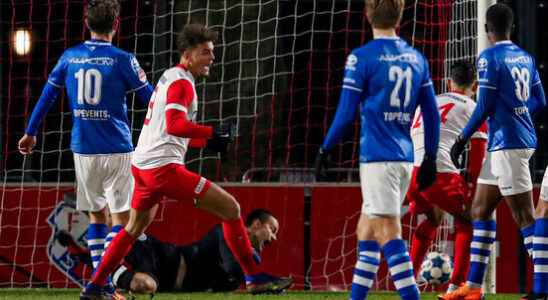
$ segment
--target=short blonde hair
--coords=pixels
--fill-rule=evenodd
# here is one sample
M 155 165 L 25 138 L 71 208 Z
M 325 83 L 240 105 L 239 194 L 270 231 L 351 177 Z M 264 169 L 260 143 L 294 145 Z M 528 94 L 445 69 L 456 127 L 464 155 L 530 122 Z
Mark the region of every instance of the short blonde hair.
M 397 27 L 401 19 L 403 12 L 405 4 L 405 0 L 366 0 L 366 13 L 369 20 L 373 28 L 386 29 L 393 28 Z

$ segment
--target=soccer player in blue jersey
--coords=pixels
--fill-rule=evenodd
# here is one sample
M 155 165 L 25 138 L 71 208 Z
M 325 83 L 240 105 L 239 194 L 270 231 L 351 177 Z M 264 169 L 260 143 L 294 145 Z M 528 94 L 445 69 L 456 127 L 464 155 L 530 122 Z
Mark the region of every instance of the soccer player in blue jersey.
M 492 46 L 481 53 L 477 62 L 479 88 L 478 103 L 470 120 L 457 139 L 451 151 L 452 160 L 457 166 L 459 157 L 463 151 L 468 140 L 487 118 L 488 124 L 488 149 L 491 153 L 491 171 L 497 179 L 498 188 L 492 188 L 476 197 L 472 205 L 473 233 L 470 269 L 466 283 L 453 293 L 446 294 L 442 299 L 457 299 L 478 300 L 482 298 L 482 291 L 481 287 L 489 260 L 490 251 L 496 236 L 496 224 L 491 215 L 502 198 L 506 199 L 515 220 L 522 232 L 526 249 L 533 254 L 534 268 L 534 287 L 529 299 L 546 299 L 548 271 L 547 251 L 548 247 L 548 233 L 546 219 L 539 218 L 536 223 L 533 215 L 532 184 L 529 168 L 529 160 L 537 144 L 532 115 L 546 104 L 545 96 L 533 57 L 510 41 L 510 35 L 513 22 L 513 11 L 505 4 L 495 4 L 489 8 L 486 14 L 486 30 Z
M 355 266 L 350 300 L 364 300 L 373 283 L 380 261 L 381 250 L 387 261 L 393 281 L 402 299 L 419 299 L 419 292 L 413 274 L 412 264 L 405 244 L 401 238 L 401 226 L 400 222 L 401 206 L 411 179 L 414 156 L 413 146 L 410 136 L 410 128 L 415 110 L 420 105 L 423 114 L 425 133 L 425 154 L 417 178 L 420 189 L 425 189 L 434 182 L 436 173 L 436 159 L 440 126 L 440 121 L 433 87 L 425 57 L 397 36 L 395 30 L 401 19 L 404 6 L 404 0 L 366 0 L 366 16 L 372 26 L 374 39 L 364 46 L 354 49 L 347 59 L 342 91 L 336 115 L 316 159 L 316 176 L 321 175 L 327 159 L 327 154 L 351 126 L 359 107 L 361 120 L 360 157 L 360 173 L 363 203 L 357 228 L 358 246 L 358 259 Z
M 41 121 L 56 101 L 64 86 L 65 87 L 72 112 L 73 127 L 71 134 L 71 148 L 74 154 L 75 171 L 77 182 L 77 209 L 89 212 L 90 220 L 87 236 L 88 245 L 91 250 L 94 267 L 98 264 L 102 254 L 109 241 L 128 219 L 133 185 L 133 179 L 131 173 L 131 156 L 133 149 L 131 133 L 128 123 L 126 97 L 127 93 L 135 93 L 144 104 L 148 103 L 153 90 L 135 57 L 111 44 L 114 34 L 118 27 L 120 6 L 117 0 L 88 1 L 86 23 L 91 32 L 91 39 L 65 51 L 50 74 L 39 100 L 33 111 L 24 135 L 19 142 L 19 149 L 22 154 L 30 154 L 36 143 L 36 137 Z M 113 226 L 110 233 L 107 226 L 107 203 L 111 214 Z

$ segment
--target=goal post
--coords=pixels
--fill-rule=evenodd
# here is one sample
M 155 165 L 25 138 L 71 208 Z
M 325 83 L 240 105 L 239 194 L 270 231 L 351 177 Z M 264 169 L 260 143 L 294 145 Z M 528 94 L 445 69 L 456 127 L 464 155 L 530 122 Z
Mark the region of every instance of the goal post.
M 485 29 L 486 19 L 485 20 L 487 9 L 498 1 L 494 0 L 477 0 L 477 44 L 478 56 L 485 49 L 489 47 L 489 43 Z M 489 259 L 488 269 L 485 276 L 482 288 L 487 293 L 496 293 L 496 264 L 498 253 L 498 242 L 495 242 L 492 249 Z M 493 215 L 493 219 L 496 220 L 496 209 Z

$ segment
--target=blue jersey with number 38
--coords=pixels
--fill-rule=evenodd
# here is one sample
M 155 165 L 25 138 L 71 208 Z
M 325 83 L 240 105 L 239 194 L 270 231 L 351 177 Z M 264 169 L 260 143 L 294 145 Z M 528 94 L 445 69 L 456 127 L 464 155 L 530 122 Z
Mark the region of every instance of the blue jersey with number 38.
M 489 151 L 495 151 L 503 149 L 512 149 L 535 148 L 537 141 L 534 127 L 529 108 L 533 105 L 544 106 L 544 94 L 539 76 L 535 66 L 534 59 L 526 52 L 510 41 L 501 41 L 481 53 L 477 62 L 479 90 L 478 104 L 467 126 L 463 131 L 463 135 L 468 138 L 482 121 L 487 118 L 489 133 Z
M 360 162 L 393 161 L 413 161 L 413 146 L 410 136 L 410 128 L 414 113 L 418 105 L 427 105 L 435 116 L 439 117 L 435 100 L 435 95 L 429 73 L 428 63 L 422 54 L 410 46 L 401 38 L 376 38 L 362 47 L 353 50 L 347 59 L 340 103 L 332 126 L 327 135 L 322 148 L 327 150 L 331 149 L 342 135 L 343 123 L 350 118 L 354 118 L 355 111 L 348 109 L 354 106 L 359 106 L 361 119 Z M 426 142 L 427 153 L 435 157 L 437 149 L 439 130 L 439 120 L 435 126 L 431 126 L 429 138 Z
M 72 113 L 73 121 L 71 147 L 73 152 L 83 154 L 95 154 L 124 153 L 133 151 L 130 129 L 128 125 L 126 94 L 149 86 L 145 73 L 141 68 L 134 56 L 118 48 L 107 42 L 95 40 L 90 40 L 66 50 L 51 73 L 47 83 L 57 87 L 65 86 Z

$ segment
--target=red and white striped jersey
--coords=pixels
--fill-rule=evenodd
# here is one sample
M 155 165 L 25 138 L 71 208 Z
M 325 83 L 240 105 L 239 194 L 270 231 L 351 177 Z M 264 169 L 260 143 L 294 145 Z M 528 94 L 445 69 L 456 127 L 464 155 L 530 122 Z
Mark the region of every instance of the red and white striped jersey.
M 437 162 L 437 171 L 441 173 L 459 173 L 459 171 L 452 162 L 450 155 L 450 150 L 458 136 L 466 125 L 470 118 L 477 104 L 470 97 L 455 93 L 446 93 L 437 96 L 437 103 L 440 115 L 440 135 Z M 424 130 L 422 122 L 422 115 L 419 107 L 416 112 L 411 130 L 411 135 L 414 148 L 414 165 L 419 167 L 422 162 L 424 154 Z M 485 123 L 471 138 L 478 138 L 487 139 L 487 129 Z
M 149 103 L 148 109 L 142 130 L 133 157 L 132 164 L 141 169 L 147 169 L 159 167 L 172 163 L 184 164 L 185 155 L 189 145 L 190 139 L 176 136 L 168 134 L 166 123 L 166 111 L 173 109 L 181 111 L 185 113 L 188 121 L 195 122 L 198 106 L 195 88 L 195 81 L 192 74 L 179 65 L 171 68 L 165 71 L 159 80 Z

